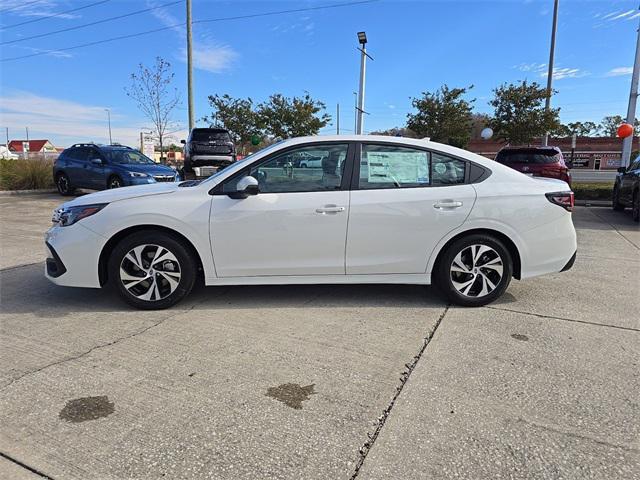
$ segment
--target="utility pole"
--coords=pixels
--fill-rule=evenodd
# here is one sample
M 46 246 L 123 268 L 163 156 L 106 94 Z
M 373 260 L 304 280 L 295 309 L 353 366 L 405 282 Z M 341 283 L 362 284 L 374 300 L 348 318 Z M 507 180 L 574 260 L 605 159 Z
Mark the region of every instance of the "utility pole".
M 547 84 L 547 96 L 545 102 L 545 112 L 549 113 L 550 111 L 552 90 L 552 84 L 554 65 L 555 48 L 557 24 L 559 0 L 554 0 L 554 7 L 552 28 L 550 52 L 548 69 Z M 547 146 L 549 133 L 547 131 L 543 138 L 543 146 Z
M 635 58 L 633 70 L 626 122 L 632 126 L 634 133 L 628 137 L 624 138 L 621 161 L 621 166 L 627 167 L 630 163 L 631 154 L 633 139 L 635 135 L 635 122 L 636 106 L 638 95 L 638 88 L 640 69 L 640 28 L 638 31 Z
M 365 81 L 366 83 L 366 59 L 367 57 L 371 58 L 366 52 L 367 37 L 365 32 L 358 32 L 358 39 L 360 46 L 359 51 L 361 52 L 360 75 L 358 100 L 356 130 L 356 134 L 360 135 L 363 134 L 363 126 L 364 128 L 363 116 L 365 112 L 364 109 Z
M 358 94 L 357 92 L 353 92 L 354 96 L 354 129 L 353 131 L 355 135 L 357 133 L 357 129 L 358 109 Z
M 194 115 L 193 92 L 193 74 L 192 51 L 192 4 L 191 0 L 186 0 L 186 20 L 187 42 L 187 67 L 188 71 L 187 74 L 188 106 L 188 117 L 189 133 L 194 127 Z
M 338 136 L 340 133 L 340 108 L 339 103 L 337 103 L 336 114 L 337 121 L 336 126 L 336 132 Z
M 6 143 L 7 151 L 9 148 L 9 129 L 10 128 L 6 127 Z
M 29 142 L 29 131 L 28 126 L 25 127 L 26 135 L 26 141 Z
M 113 144 L 112 137 L 111 129 L 110 116 L 110 110 L 108 109 L 103 109 L 107 112 L 108 116 L 108 124 L 109 140 L 109 144 L 111 145 Z

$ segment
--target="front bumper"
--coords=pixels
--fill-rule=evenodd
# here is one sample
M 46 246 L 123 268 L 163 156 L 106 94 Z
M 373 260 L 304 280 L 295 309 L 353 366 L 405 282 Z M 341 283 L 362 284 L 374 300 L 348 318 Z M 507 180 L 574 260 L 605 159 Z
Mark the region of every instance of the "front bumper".
M 45 233 L 45 243 L 48 255 L 45 266 L 45 276 L 52 282 L 59 285 L 78 287 L 100 288 L 98 269 L 100 251 L 108 240 L 85 227 L 80 223 L 65 227 L 54 226 Z

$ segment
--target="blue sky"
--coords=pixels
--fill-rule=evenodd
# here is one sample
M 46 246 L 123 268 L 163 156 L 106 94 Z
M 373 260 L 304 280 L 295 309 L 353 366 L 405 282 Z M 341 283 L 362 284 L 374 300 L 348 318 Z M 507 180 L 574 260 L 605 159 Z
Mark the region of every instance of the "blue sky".
M 271 94 L 301 95 L 305 90 L 326 103 L 329 112 L 335 117 L 336 104 L 340 102 L 343 133 L 353 129 L 353 91 L 357 89 L 359 63 L 356 32 L 365 29 L 369 38 L 368 50 L 375 60 L 368 64 L 365 131 L 402 126 L 411 107 L 411 97 L 436 89 L 445 82 L 450 86 L 475 86 L 471 92 L 478 112 L 490 113 L 491 90 L 501 83 L 525 79 L 545 82 L 553 1 L 549 0 L 463 1 L 404 1 L 382 0 L 365 4 L 237 20 L 195 24 L 195 106 L 197 119 L 208 113 L 207 95 L 218 93 L 263 100 Z M 31 138 L 48 138 L 61 147 L 77 141 L 105 142 L 108 138 L 105 107 L 111 110 L 114 141 L 135 145 L 141 129 L 150 125 L 123 91 L 138 63 L 151 64 L 157 55 L 167 59 L 175 70 L 175 83 L 183 95 L 183 103 L 174 116 L 179 125 L 172 137 L 178 142 L 186 129 L 186 75 L 184 27 L 173 27 L 162 32 L 73 50 L 60 49 L 185 22 L 184 2 L 107 23 L 28 40 L 32 36 L 171 3 L 171 0 L 111 0 L 52 18 L 44 17 L 95 3 L 99 0 L 0 0 L 1 42 L 21 41 L 0 46 L 2 60 L 35 53 L 42 55 L 0 63 L 0 128 L 9 127 L 10 138 L 23 138 L 28 125 Z M 554 87 L 559 91 L 552 103 L 561 108 L 561 121 L 599 121 L 604 115 L 625 115 L 639 18 L 637 0 L 580 1 L 561 0 L 560 7 Z M 317 1 L 227 1 L 193 0 L 193 21 L 344 3 L 350 0 Z M 331 126 L 321 133 L 336 132 Z

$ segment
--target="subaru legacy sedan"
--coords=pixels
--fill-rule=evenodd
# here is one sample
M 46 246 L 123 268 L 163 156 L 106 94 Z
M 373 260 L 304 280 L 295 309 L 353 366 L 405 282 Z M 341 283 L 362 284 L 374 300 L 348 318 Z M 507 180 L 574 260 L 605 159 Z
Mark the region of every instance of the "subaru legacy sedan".
M 377 136 L 329 136 L 289 139 L 266 148 L 200 182 L 160 183 L 99 192 L 74 199 L 54 211 L 52 228 L 46 233 L 47 258 L 45 274 L 54 283 L 66 286 L 99 288 L 110 284 L 128 304 L 144 309 L 167 308 L 187 296 L 199 277 L 207 285 L 378 283 L 387 284 L 434 284 L 453 303 L 465 306 L 482 306 L 501 296 L 514 276 L 518 280 L 570 269 L 576 256 L 576 236 L 571 217 L 573 194 L 564 181 L 530 177 L 486 158 L 460 149 L 424 140 Z M 283 157 L 304 156 L 308 151 L 322 158 L 321 168 L 304 168 L 281 162 Z

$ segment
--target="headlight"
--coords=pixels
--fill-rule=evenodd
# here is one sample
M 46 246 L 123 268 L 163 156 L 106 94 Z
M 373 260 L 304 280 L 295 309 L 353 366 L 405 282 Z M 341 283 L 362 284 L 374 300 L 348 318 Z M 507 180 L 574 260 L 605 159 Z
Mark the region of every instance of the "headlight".
M 139 172 L 134 172 L 132 171 L 128 174 L 132 177 L 141 177 L 145 178 L 151 176 L 145 173 Z
M 79 206 L 67 207 L 55 210 L 52 218 L 52 222 L 64 227 L 72 225 L 82 219 L 93 215 L 102 209 L 108 204 L 96 204 Z

